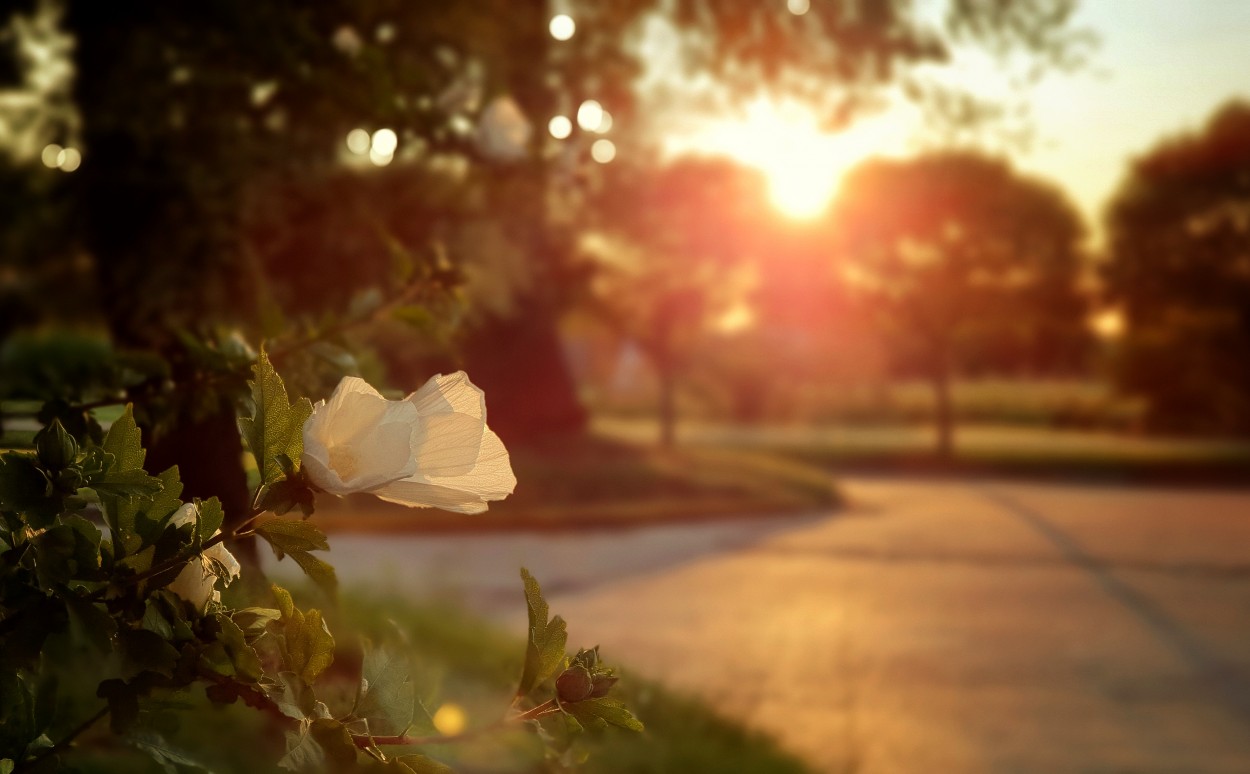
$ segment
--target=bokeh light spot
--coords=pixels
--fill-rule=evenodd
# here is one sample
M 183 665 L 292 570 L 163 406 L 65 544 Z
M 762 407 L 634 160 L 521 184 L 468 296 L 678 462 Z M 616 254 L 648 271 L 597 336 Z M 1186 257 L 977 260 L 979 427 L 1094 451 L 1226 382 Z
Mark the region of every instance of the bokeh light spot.
M 579 107 L 577 113 L 577 123 L 583 130 L 590 131 L 597 131 L 602 121 L 605 112 L 601 104 L 595 100 L 586 100 Z
M 459 705 L 452 703 L 445 703 L 439 707 L 432 717 L 433 725 L 442 735 L 453 736 L 461 733 L 465 730 L 467 723 L 467 715 Z
M 560 41 L 565 41 L 571 39 L 575 33 L 576 25 L 573 19 L 568 14 L 558 14 L 551 19 L 549 26 L 550 33 L 553 38 Z
M 398 137 L 392 129 L 384 128 L 375 131 L 372 136 L 371 141 L 371 151 L 376 154 L 385 156 L 389 156 L 393 155 L 397 147 L 398 141 Z
M 787 8 L 793 15 L 803 15 L 807 13 L 810 8 L 810 0 L 787 0 Z
M 611 162 L 616 156 L 616 147 L 614 143 L 607 139 L 599 139 L 594 142 L 591 148 L 591 156 L 597 162 L 605 164 Z
M 58 155 L 57 159 L 59 168 L 65 172 L 72 172 L 79 168 L 82 159 L 81 154 L 77 149 L 69 147 L 62 150 Z
M 376 166 L 382 167 L 390 164 L 394 157 L 393 153 L 381 153 L 375 147 L 369 151 L 369 160 Z
M 572 122 L 568 117 L 561 115 L 556 115 L 549 122 L 548 129 L 551 136 L 557 139 L 566 139 L 571 135 L 572 129 Z
M 59 156 L 63 149 L 60 145 L 54 143 L 46 146 L 41 153 L 41 159 L 43 164 L 49 168 L 54 169 L 58 167 L 59 161 Z
M 369 132 L 361 128 L 352 129 L 347 135 L 346 140 L 347 147 L 354 154 L 362 155 L 368 152 L 371 146 L 371 138 Z

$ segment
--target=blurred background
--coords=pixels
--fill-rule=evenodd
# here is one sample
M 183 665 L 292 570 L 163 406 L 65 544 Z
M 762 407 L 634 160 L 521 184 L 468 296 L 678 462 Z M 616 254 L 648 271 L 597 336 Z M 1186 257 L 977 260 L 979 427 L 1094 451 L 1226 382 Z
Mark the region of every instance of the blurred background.
M 52 417 L 88 436 L 134 401 L 155 470 L 181 461 L 188 495 L 220 495 L 231 513 L 246 512 L 248 478 L 233 417 L 251 359 L 262 339 L 295 392 L 323 398 L 345 372 L 405 394 L 433 374 L 463 368 L 487 394 L 490 423 L 511 450 L 519 489 L 480 518 L 407 511 L 351 498 L 317 512 L 337 533 L 333 560 L 359 589 L 408 601 L 417 628 L 426 605 L 451 603 L 508 630 L 524 623 L 513 573 L 523 561 L 545 582 L 574 634 L 656 681 L 634 696 L 653 731 L 589 765 L 619 771 L 1243 771 L 1250 767 L 1250 566 L 1247 562 L 1250 460 L 1250 4 L 1228 0 L 658 0 L 487 0 L 443 4 L 382 0 L 193 4 L 7 0 L 0 24 L 0 446 L 21 447 Z M 456 633 L 424 631 L 429 660 L 455 676 Z M 495 749 L 462 765 L 494 771 L 506 755 Z

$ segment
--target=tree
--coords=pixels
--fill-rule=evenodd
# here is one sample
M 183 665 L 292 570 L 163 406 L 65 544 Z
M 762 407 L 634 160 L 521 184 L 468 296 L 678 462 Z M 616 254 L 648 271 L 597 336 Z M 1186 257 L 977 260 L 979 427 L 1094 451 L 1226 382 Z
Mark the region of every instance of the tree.
M 661 444 L 671 446 L 675 438 L 677 386 L 713 320 L 742 298 L 745 289 L 739 280 L 747 258 L 758 251 L 760 233 L 755 221 L 764 206 L 761 175 L 727 160 L 686 157 L 659 168 L 617 166 L 604 193 L 606 200 L 595 209 L 600 213 L 599 230 L 589 249 L 599 261 L 594 287 L 596 306 L 616 328 L 637 342 L 655 370 L 658 379 Z
M 949 152 L 906 161 L 871 161 L 848 177 L 835 217 L 842 244 L 843 273 L 889 337 L 892 360 L 897 368 L 925 375 L 935 390 L 938 454 L 948 457 L 953 445 L 953 417 L 950 387 L 953 377 L 971 369 L 1053 371 L 1079 365 L 1087 340 L 1084 299 L 1078 291 L 1083 225 L 1069 202 L 1055 186 L 1019 175 L 1004 161 L 962 152 Z
M 1151 425 L 1168 430 L 1250 433 L 1250 427 L 1250 273 L 1250 102 L 1236 101 L 1219 108 L 1200 131 L 1165 140 L 1133 162 L 1126 179 L 1108 209 L 1109 259 L 1105 274 L 1108 299 L 1122 310 L 1127 324 L 1116 373 L 1122 390 L 1147 398 Z
M 657 19 L 676 31 L 683 68 L 713 75 L 733 102 L 760 88 L 833 96 L 825 106 L 835 123 L 852 115 L 874 91 L 901 83 L 923 97 L 922 70 L 968 45 L 1033 62 L 1067 65 L 1084 41 L 1070 26 L 1073 0 L 1043 0 L 1020 4 L 959 0 L 939 26 L 906 2 L 821 3 L 799 17 L 771 5 L 699 1 L 570 4 L 579 28 L 572 40 L 556 44 L 548 33 L 547 1 L 417 4 L 392 1 L 258 4 L 228 0 L 185 8 L 141 0 L 105 4 L 70 0 L 62 26 L 72 36 L 75 79 L 67 94 L 73 113 L 46 130 L 45 141 L 74 142 L 85 149 L 69 221 L 79 225 L 83 252 L 94 261 L 102 315 L 121 343 L 177 354 L 179 329 L 254 324 L 259 302 L 240 278 L 257 275 L 240 231 L 247 191 L 321 175 L 338 162 L 343 138 L 352 127 L 391 127 L 407 148 L 425 147 L 429 158 L 457 157 L 470 169 L 466 177 L 508 196 L 487 195 L 508 239 L 528 257 L 532 274 L 517 288 L 512 314 L 487 316 L 461 348 L 489 391 L 518 398 L 499 402 L 496 420 L 506 434 L 509 415 L 533 427 L 576 425 L 579 415 L 553 329 L 570 283 L 580 281 L 566 261 L 573 240 L 551 226 L 549 177 L 557 154 L 541 131 L 532 132 L 526 149 L 507 165 L 493 162 L 476 144 L 473 123 L 497 97 L 508 97 L 540 128 L 556 111 L 571 112 L 585 98 L 601 99 L 629 128 L 633 80 L 641 67 L 643 29 Z M 238 459 L 225 406 L 203 417 L 181 416 L 154 444 L 153 457 L 176 462 L 190 452 L 180 435 L 221 437 L 223 465 L 235 481 L 203 485 L 239 505 L 244 482 L 228 459 Z M 187 357 L 177 356 L 169 374 L 178 385 L 197 379 Z M 536 413 L 525 396 L 547 394 L 553 409 Z M 57 2 L 16 3 L 15 12 Z

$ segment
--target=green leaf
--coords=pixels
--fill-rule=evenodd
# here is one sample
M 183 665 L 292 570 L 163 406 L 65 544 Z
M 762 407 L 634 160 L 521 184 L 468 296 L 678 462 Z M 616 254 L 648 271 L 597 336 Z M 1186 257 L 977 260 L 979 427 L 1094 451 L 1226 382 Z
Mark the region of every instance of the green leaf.
M 332 718 L 319 718 L 312 721 L 309 732 L 321 747 L 325 754 L 331 771 L 346 771 L 357 762 L 357 748 L 349 731 L 340 721 Z
M 535 687 L 551 677 L 559 668 L 564 659 L 567 639 L 566 625 L 562 617 L 547 618 L 549 610 L 538 583 L 526 569 L 522 568 L 521 573 L 524 585 L 529 623 L 529 631 L 524 668 L 516 695 L 526 695 Z
M 330 550 L 326 537 L 317 526 L 308 521 L 288 519 L 271 519 L 256 526 L 255 531 L 269 542 L 277 557 L 281 559 L 284 553 L 306 552 L 319 550 L 323 551 Z
M 210 768 L 192 757 L 182 750 L 171 745 L 159 734 L 149 729 L 133 730 L 124 741 L 147 754 L 168 774 L 179 774 L 188 769 L 198 771 L 211 772 Z
M 299 733 L 286 731 L 286 753 L 278 762 L 279 767 L 292 771 L 308 771 L 321 770 L 326 764 L 326 753 L 310 732 L 310 724 L 306 723 L 302 725 Z
M 127 404 L 122 415 L 114 421 L 103 441 L 102 450 L 112 456 L 111 470 L 122 471 L 142 470 L 145 457 L 145 452 L 141 444 L 141 433 L 133 417 L 133 404 Z
M 151 476 L 142 470 L 109 470 L 89 481 L 90 487 L 102 496 L 121 498 L 140 497 L 153 497 L 162 491 L 163 487 L 159 479 Z
M 243 681 L 253 683 L 258 682 L 263 676 L 263 669 L 256 651 L 249 645 L 244 631 L 230 618 L 219 613 L 211 616 L 218 627 L 217 642 L 225 647 L 226 654 L 233 669 L 233 676 Z
M 398 654 L 384 649 L 373 649 L 366 651 L 363 660 L 361 682 L 353 714 L 368 721 L 369 730 L 372 734 L 391 736 L 403 735 L 412 724 L 416 699 L 415 688 L 410 676 L 409 664 Z
M 586 728 L 601 728 L 611 725 L 638 732 L 645 730 L 643 724 L 617 699 L 603 697 L 561 706 L 564 711 L 575 718 Z
M 323 620 L 320 611 L 312 609 L 305 613 L 294 607 L 288 592 L 274 585 L 273 590 L 279 604 L 283 641 L 283 657 L 287 669 L 297 674 L 309 684 L 313 684 L 321 673 L 333 662 L 334 650 L 334 640 Z
M 199 517 L 199 536 L 202 541 L 210 539 L 220 528 L 224 520 L 224 511 L 221 503 L 217 497 L 212 497 L 198 503 Z
M 296 562 L 309 578 L 328 594 L 333 597 L 337 592 L 338 582 L 335 569 L 332 565 L 309 553 L 303 552 L 293 552 L 289 555 Z
M 260 504 L 263 509 L 282 516 L 298 506 L 305 518 L 313 513 L 315 504 L 314 493 L 303 476 L 298 474 L 292 475 L 288 473 L 287 477 L 273 483 L 264 494 Z M 286 455 L 279 455 L 279 462 L 285 466 L 287 461 Z
M 330 550 L 325 536 L 318 527 L 307 521 L 286 519 L 272 519 L 257 526 L 255 531 L 268 542 L 279 560 L 288 554 L 317 585 L 333 596 L 337 590 L 337 576 L 333 566 L 312 555 L 309 551 Z
M 142 629 L 123 629 L 118 632 L 117 640 L 120 659 L 120 676 L 125 680 L 130 680 L 144 672 L 151 672 L 171 678 L 179 657 L 179 651 L 168 642 L 156 633 Z
M 235 611 L 231 615 L 232 620 L 244 633 L 250 642 L 262 635 L 270 623 L 277 621 L 281 615 L 278 610 L 270 608 L 250 607 Z
M 26 514 L 28 524 L 37 529 L 51 524 L 60 510 L 60 504 L 57 498 L 52 497 L 52 486 L 48 478 L 37 466 L 33 458 L 24 454 L 9 453 L 0 456 L 0 511 L 20 512 Z
M 10 759 L 6 758 L 4 759 L 0 759 L 0 774 L 11 774 L 14 769 L 14 761 Z
M 111 653 L 112 648 L 111 638 L 117 629 L 115 621 L 101 606 L 72 592 L 67 591 L 63 596 L 67 610 L 71 634 L 76 641 L 89 643 L 103 654 Z
M 48 592 L 59 586 L 66 584 L 75 577 L 77 564 L 74 560 L 77 550 L 77 542 L 74 529 L 69 526 L 62 524 L 51 527 L 32 540 L 35 550 L 35 574 L 40 587 Z
M 177 466 L 172 466 L 155 477 L 161 486 L 158 492 L 148 495 L 122 497 L 107 494 L 102 498 L 114 537 L 114 543 L 120 546 L 124 553 L 133 553 L 157 541 L 161 535 L 168 519 L 182 504 L 180 498 L 183 488 Z
M 281 454 L 294 461 L 301 460 L 303 448 L 303 424 L 312 413 L 312 406 L 306 397 L 290 403 L 282 380 L 272 366 L 263 348 L 253 370 L 255 378 L 251 381 L 253 402 L 255 407 L 253 416 L 239 419 L 240 430 L 256 460 L 263 484 L 272 484 L 285 476 L 278 458 Z
M 149 598 L 146 603 L 144 614 L 141 621 L 141 628 L 154 633 L 166 640 L 174 640 L 174 634 L 173 627 L 160 608 L 160 603 L 154 598 Z
M 278 686 L 269 690 L 266 694 L 282 714 L 296 720 L 310 719 L 316 715 L 318 703 L 314 691 L 300 676 L 293 672 L 283 671 L 278 674 Z

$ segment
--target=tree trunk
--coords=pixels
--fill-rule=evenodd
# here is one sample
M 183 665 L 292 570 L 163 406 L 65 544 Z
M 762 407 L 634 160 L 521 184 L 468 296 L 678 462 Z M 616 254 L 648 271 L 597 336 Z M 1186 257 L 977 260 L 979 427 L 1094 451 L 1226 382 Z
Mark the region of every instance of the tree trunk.
M 168 356 L 179 351 L 174 330 L 207 319 L 222 319 L 224 309 L 213 306 L 222 296 L 240 298 L 228 288 L 232 274 L 222 263 L 222 238 L 194 228 L 178 219 L 196 213 L 200 201 L 194 192 L 193 171 L 180 167 L 175 155 L 166 153 L 164 145 L 138 138 L 123 101 L 134 91 L 133 74 L 145 64 L 155 73 L 168 66 L 153 53 L 150 63 L 139 58 L 153 47 L 144 44 L 160 34 L 159 21 L 146 4 L 104 4 L 83 0 L 69 3 L 64 24 L 75 36 L 75 99 L 83 118 L 84 162 L 74 178 L 76 203 L 83 225 L 84 242 L 95 262 L 102 310 L 119 347 L 152 350 Z M 193 411 L 199 396 L 179 394 L 182 403 L 162 435 L 145 428 L 149 470 L 155 473 L 177 463 L 184 485 L 182 498 L 218 496 L 226 512 L 226 527 L 247 518 L 250 499 L 241 463 L 242 447 L 233 407 L 228 400 L 205 410 Z M 255 555 L 250 545 L 243 549 L 241 558 Z M 174 382 L 185 377 L 175 365 Z
M 660 443 L 663 448 L 669 449 L 675 445 L 676 404 L 675 406 L 676 380 L 673 365 L 669 359 L 658 363 Z
M 465 344 L 466 367 L 474 383 L 486 392 L 489 425 L 506 443 L 579 432 L 585 430 L 586 414 L 577 399 L 575 385 L 550 311 L 537 304 L 526 307 L 520 317 L 491 319 L 476 328 Z
M 943 347 L 932 376 L 935 396 L 936 454 L 941 460 L 948 460 L 952 457 L 954 444 L 954 421 L 951 397 L 951 378 L 949 357 Z

